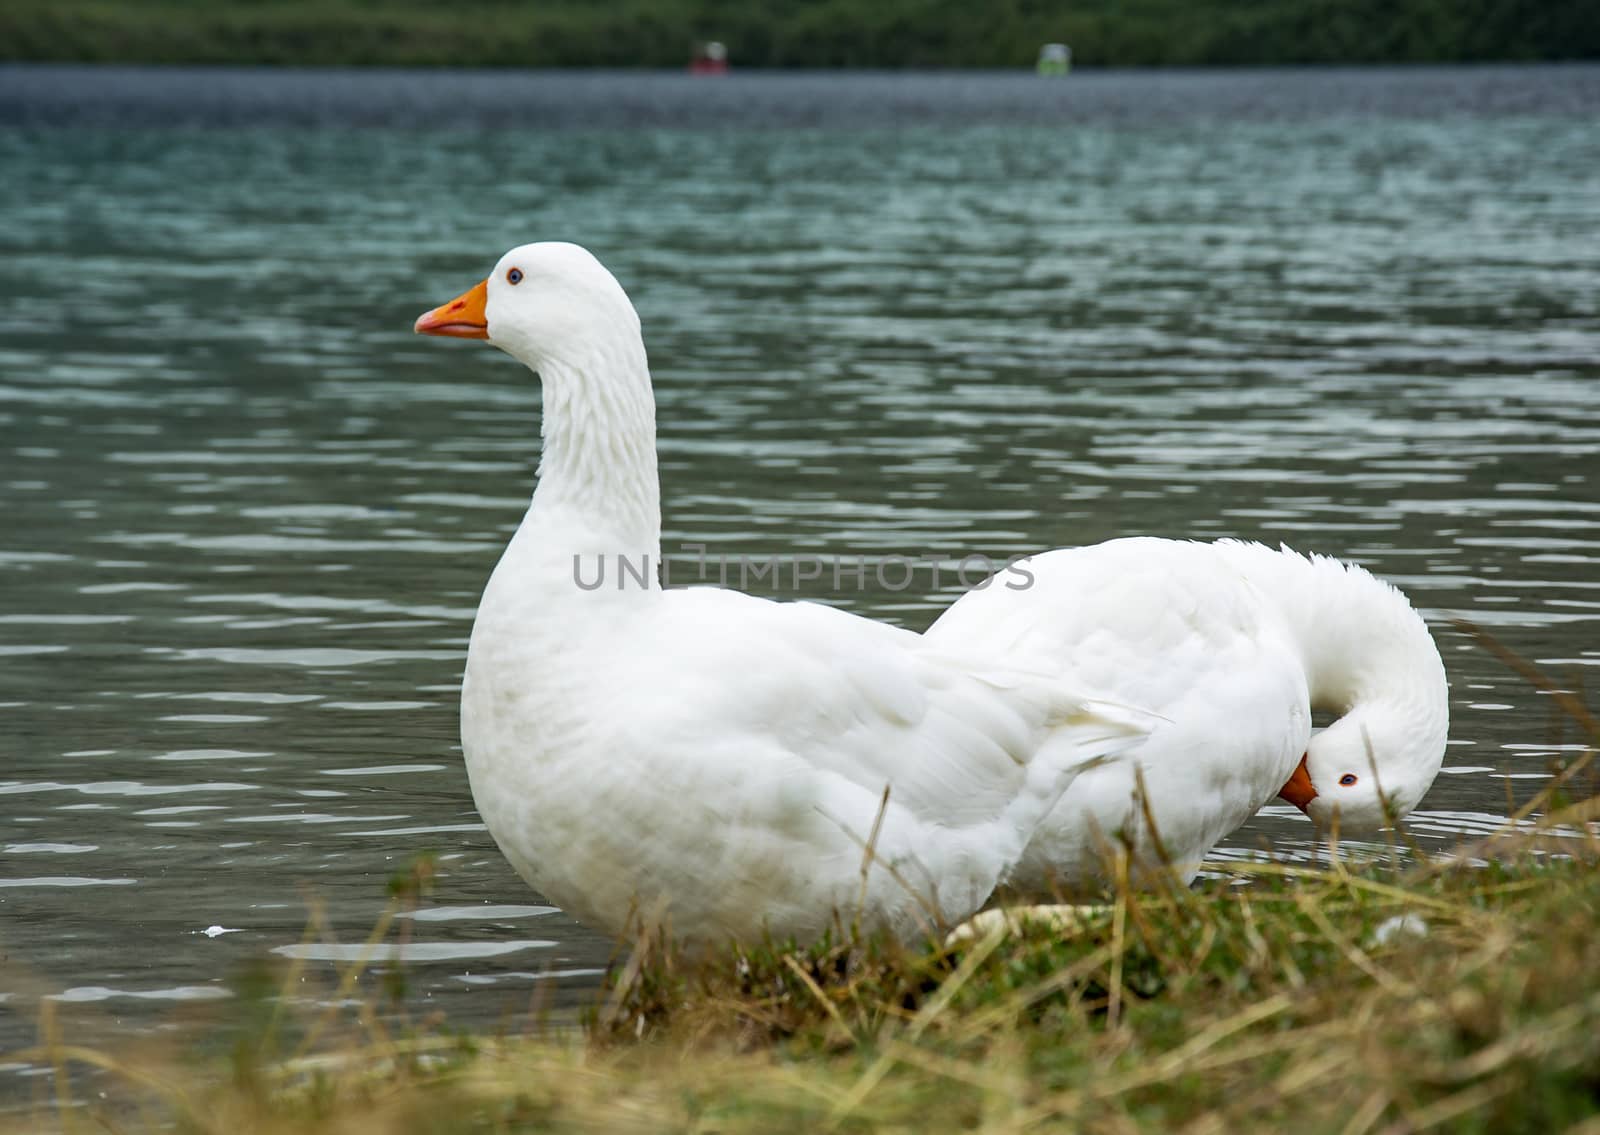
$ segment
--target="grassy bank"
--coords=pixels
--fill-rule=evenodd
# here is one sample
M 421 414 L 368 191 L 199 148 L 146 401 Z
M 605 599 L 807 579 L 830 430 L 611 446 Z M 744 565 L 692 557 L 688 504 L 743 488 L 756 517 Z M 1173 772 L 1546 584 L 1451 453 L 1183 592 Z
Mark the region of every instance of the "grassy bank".
M 354 967 L 342 975 L 341 992 L 367 991 L 364 1007 L 300 1020 L 283 1015 L 277 997 L 242 997 L 226 1010 L 231 1059 L 205 1048 L 113 1053 L 78 1047 L 47 1018 L 41 1046 L 23 1057 L 55 1063 L 62 1081 L 91 1065 L 112 1071 L 110 1092 L 86 1114 L 42 1106 L 15 1129 L 152 1131 L 176 1117 L 180 1131 L 276 1132 L 1052 1130 L 1128 1132 L 1291 1130 L 1301 1133 L 1600 1130 L 1600 841 L 1573 831 L 1600 815 L 1600 800 L 1561 807 L 1539 833 L 1466 850 L 1453 864 L 1418 867 L 1230 865 L 1230 876 L 1193 891 L 1118 896 L 1073 927 L 992 927 L 957 945 L 908 952 L 880 942 L 799 950 L 769 947 L 690 964 L 646 942 L 616 969 L 583 1030 L 547 1024 L 504 1036 L 463 1038 L 421 1028 L 399 1032 L 378 1023 L 384 984 Z M 293 989 L 305 973 L 280 976 Z
M 1078 62 L 1093 65 L 1429 62 L 1600 58 L 1600 6 L 1585 0 L 1084 0 L 1068 5 L 1005 0 L 977 5 L 950 0 L 811 0 L 802 4 L 770 0 L 620 0 L 603 4 L 566 0 L 445 5 L 406 0 L 253 0 L 247 3 L 207 3 L 202 0 L 10 0 L 0 8 L 0 60 L 170 63 L 447 65 L 541 67 L 683 67 L 696 40 L 715 38 L 727 42 L 736 67 L 1026 67 L 1044 41 L 1069 41 Z
M 1037 1131 L 1225 1133 L 1292 1130 L 1298 1135 L 1600 1131 L 1600 724 L 1577 697 L 1479 631 L 1462 626 L 1563 711 L 1562 733 L 1588 740 L 1496 833 L 1442 856 L 1367 845 L 1358 859 L 1332 841 L 1323 865 L 1220 861 L 1196 889 L 1112 890 L 1102 904 L 1047 923 L 986 914 L 948 940 L 941 932 L 919 949 L 851 937 L 803 949 L 773 943 L 689 960 L 649 933 L 629 942 L 586 1014 L 556 1018 L 538 1009 L 490 1034 L 463 1035 L 403 1012 L 404 970 L 352 962 L 326 978 L 297 961 L 244 973 L 210 1017 L 117 1051 L 72 1034 L 43 999 L 37 1047 L 0 1058 L 48 1068 L 31 1114 L 0 1114 L 0 1132 L 56 1130 L 244 1135 L 516 1132 Z M 391 885 L 392 902 L 367 944 L 405 943 L 406 912 L 425 902 L 434 866 L 424 858 Z

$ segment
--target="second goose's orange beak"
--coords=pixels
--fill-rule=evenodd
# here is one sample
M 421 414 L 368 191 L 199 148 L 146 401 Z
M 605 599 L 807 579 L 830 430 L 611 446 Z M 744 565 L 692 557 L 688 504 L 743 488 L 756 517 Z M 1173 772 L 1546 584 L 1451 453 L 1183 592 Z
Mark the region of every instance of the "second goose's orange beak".
M 1289 780 L 1280 791 L 1279 796 L 1305 813 L 1310 802 L 1318 795 L 1307 770 L 1306 757 L 1302 756 L 1300 761 Z
M 478 339 L 488 339 L 486 310 L 487 294 L 487 281 L 485 280 L 455 299 L 420 316 L 414 324 L 415 333 Z

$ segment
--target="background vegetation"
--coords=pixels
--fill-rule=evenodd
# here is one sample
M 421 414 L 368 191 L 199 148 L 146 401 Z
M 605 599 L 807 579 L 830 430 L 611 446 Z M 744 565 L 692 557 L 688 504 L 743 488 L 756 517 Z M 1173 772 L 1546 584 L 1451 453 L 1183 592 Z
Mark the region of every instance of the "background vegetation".
M 1074 0 L 677 0 L 491 0 L 469 5 L 400 0 L 9 0 L 0 7 L 0 60 L 168 63 L 467 65 L 538 67 L 682 67 L 697 39 L 721 39 L 738 67 L 1027 67 L 1044 41 L 1068 41 L 1077 63 L 1095 65 L 1195 65 L 1600 59 L 1600 4 L 1590 0 Z

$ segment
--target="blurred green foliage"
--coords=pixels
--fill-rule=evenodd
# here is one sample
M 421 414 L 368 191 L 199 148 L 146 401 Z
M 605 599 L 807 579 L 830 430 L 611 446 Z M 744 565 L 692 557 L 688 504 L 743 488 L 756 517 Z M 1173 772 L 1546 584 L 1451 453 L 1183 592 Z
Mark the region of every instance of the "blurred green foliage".
M 1071 43 L 1075 63 L 1091 65 L 1186 65 L 1431 62 L 1600 58 L 1600 3 L 1595 0 L 1073 0 L 645 0 L 488 0 L 469 6 L 398 0 L 9 0 L 0 7 L 0 60 L 175 63 L 469 65 L 540 67 L 682 67 L 700 39 L 723 40 L 735 67 L 1002 68 L 1030 67 L 1042 42 Z

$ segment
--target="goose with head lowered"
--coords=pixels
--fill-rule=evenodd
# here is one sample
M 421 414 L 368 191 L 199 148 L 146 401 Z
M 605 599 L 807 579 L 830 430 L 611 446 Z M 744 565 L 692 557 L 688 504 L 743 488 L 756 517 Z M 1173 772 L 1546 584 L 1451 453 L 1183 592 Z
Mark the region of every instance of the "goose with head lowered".
M 1448 689 L 1441 659 L 1423 620 L 1399 591 L 1356 565 L 1241 541 L 1198 542 L 1130 537 L 1088 547 L 1054 550 L 1017 562 L 1010 569 L 1031 581 L 1026 590 L 992 586 L 962 595 L 924 635 L 948 651 L 968 650 L 1086 682 L 1161 716 L 1126 761 L 1084 772 L 1041 824 L 1008 881 L 1013 892 L 1032 897 L 1093 895 L 1115 880 L 1118 855 L 1128 855 L 1135 880 L 1172 869 L 1188 883 L 1212 848 L 1278 795 L 1304 812 L 1322 829 L 1352 836 L 1375 833 L 1411 811 L 1434 781 L 1443 760 L 1448 724 Z M 1311 729 L 1313 709 L 1333 716 L 1327 729 Z
M 462 691 L 462 744 L 475 803 L 499 847 L 526 882 L 581 920 L 615 934 L 640 912 L 665 913 L 675 937 L 700 943 L 760 936 L 809 940 L 852 921 L 908 938 L 978 911 L 1001 884 L 1042 892 L 1101 879 L 1101 850 L 1113 843 L 1183 869 L 1281 791 L 1319 821 L 1380 822 L 1415 805 L 1443 755 L 1443 675 L 1433 643 L 1402 596 L 1358 569 L 1252 546 L 1135 539 L 1046 553 L 1024 563 L 1033 585 L 969 592 L 923 635 L 814 603 L 769 601 L 718 587 L 662 588 L 657 578 L 661 523 L 653 395 L 639 320 L 620 284 L 580 246 L 537 242 L 508 251 L 484 282 L 416 320 L 418 333 L 487 340 L 538 373 L 543 387 L 542 451 L 532 503 L 489 580 L 472 631 Z M 1312 742 L 1311 706 L 1328 705 L 1345 716 Z

